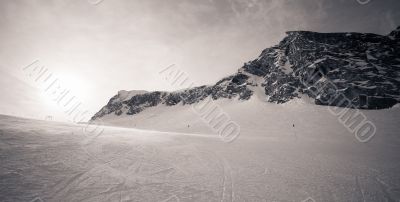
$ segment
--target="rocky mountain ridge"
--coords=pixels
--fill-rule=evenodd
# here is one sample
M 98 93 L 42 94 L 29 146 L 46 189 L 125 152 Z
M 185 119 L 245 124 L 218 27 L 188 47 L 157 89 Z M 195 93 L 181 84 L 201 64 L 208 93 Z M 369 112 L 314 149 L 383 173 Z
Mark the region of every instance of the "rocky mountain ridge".
M 392 107 L 400 101 L 400 27 L 386 35 L 381 35 L 366 33 L 321 33 L 305 31 L 291 31 L 278 45 L 265 49 L 257 59 L 246 63 L 233 75 L 223 78 L 214 85 L 196 87 L 173 92 L 120 91 L 98 112 L 92 118 L 92 121 L 109 114 L 114 114 L 118 116 L 122 114 L 133 115 L 139 113 L 147 108 L 162 104 L 168 106 L 180 104 L 186 105 L 196 103 L 210 96 L 215 100 L 224 98 L 246 100 L 251 98 L 256 90 L 261 90 L 265 96 L 265 100 L 276 103 L 285 103 L 294 98 L 299 98 L 306 95 L 313 99 L 316 104 L 355 108 L 380 109 Z M 347 102 L 336 98 L 341 96 L 346 98 Z

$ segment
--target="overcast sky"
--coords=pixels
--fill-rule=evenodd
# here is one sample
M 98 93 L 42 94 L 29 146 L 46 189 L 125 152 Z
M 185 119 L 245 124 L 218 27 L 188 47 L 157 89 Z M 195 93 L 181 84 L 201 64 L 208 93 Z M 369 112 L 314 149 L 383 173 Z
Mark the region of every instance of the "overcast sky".
M 279 42 L 288 30 L 308 30 L 322 32 L 369 32 L 385 35 L 400 24 L 400 0 L 371 0 L 366 5 L 353 0 L 202 0 L 187 1 L 183 0 L 136 1 L 132 0 L 104 0 L 97 4 L 92 3 L 100 0 L 73 0 L 57 1 L 35 0 L 1 0 L 0 7 L 0 113 L 42 119 L 47 115 L 53 115 L 58 121 L 65 118 L 63 111 L 22 69 L 36 60 L 62 82 L 64 88 L 68 88 L 83 104 L 86 109 L 95 114 L 119 90 L 173 90 L 172 86 L 162 79 L 158 72 L 172 63 L 188 74 L 190 78 L 200 84 L 210 84 L 225 76 L 235 72 L 247 61 L 257 58 L 262 50 Z

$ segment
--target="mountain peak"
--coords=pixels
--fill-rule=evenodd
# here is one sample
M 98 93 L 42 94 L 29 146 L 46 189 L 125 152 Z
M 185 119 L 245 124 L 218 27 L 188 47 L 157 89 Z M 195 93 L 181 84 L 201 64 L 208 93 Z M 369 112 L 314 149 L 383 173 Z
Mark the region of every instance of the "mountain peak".
M 389 35 L 387 36 L 393 40 L 398 39 L 400 38 L 400 26 L 399 26 L 389 34 Z
M 284 103 L 297 98 L 308 96 L 318 105 L 331 105 L 343 107 L 356 108 L 378 109 L 391 107 L 400 101 L 400 44 L 392 41 L 398 38 L 399 27 L 389 35 L 392 40 L 385 36 L 375 34 L 350 32 L 344 33 L 322 33 L 306 31 L 291 31 L 279 44 L 263 50 L 260 56 L 254 60 L 246 63 L 237 73 L 224 78 L 213 85 L 196 87 L 173 92 L 119 91 L 91 120 L 114 113 L 117 117 L 122 114 L 131 115 L 139 113 L 147 108 L 159 105 L 171 106 L 180 104 L 188 105 L 200 102 L 208 97 L 215 99 L 231 99 L 248 100 L 261 92 L 267 101 L 277 103 Z M 345 97 L 347 102 L 335 99 L 340 95 Z

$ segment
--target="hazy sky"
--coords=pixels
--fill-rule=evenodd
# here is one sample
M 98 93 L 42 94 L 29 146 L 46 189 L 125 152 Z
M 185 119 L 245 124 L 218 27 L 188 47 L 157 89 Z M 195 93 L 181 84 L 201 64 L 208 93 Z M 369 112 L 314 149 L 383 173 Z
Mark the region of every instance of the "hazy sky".
M 58 120 L 65 120 L 65 113 L 26 73 L 21 69 L 36 60 L 57 78 L 61 81 L 62 85 L 81 101 L 84 107 L 92 113 L 96 112 L 119 90 L 173 90 L 171 86 L 161 78 L 158 72 L 172 63 L 188 74 L 190 78 L 200 84 L 210 84 L 227 75 L 233 73 L 246 62 L 257 57 L 263 49 L 279 42 L 288 30 L 309 30 L 321 32 L 366 32 L 386 34 L 400 24 L 400 0 L 373 0 L 363 5 L 354 0 L 205 0 L 186 1 L 182 0 L 135 1 L 131 0 L 104 0 L 98 4 L 94 5 L 98 0 L 73 0 L 57 1 L 35 0 L 0 0 L 0 113 L 43 119 L 47 115 L 52 115 Z

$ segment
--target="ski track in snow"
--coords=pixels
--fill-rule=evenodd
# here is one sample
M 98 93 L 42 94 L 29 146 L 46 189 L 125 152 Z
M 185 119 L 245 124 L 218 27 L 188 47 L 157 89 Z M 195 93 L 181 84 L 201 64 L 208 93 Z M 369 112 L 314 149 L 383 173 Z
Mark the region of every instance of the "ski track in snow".
M 252 121 L 242 120 L 241 125 L 250 127 L 243 127 L 241 136 L 235 142 L 227 144 L 210 134 L 204 136 L 200 134 L 172 133 L 113 127 L 107 127 L 104 133 L 87 141 L 87 137 L 81 131 L 80 125 L 52 122 L 47 122 L 4 116 L 0 116 L 0 201 L 30 201 L 38 197 L 44 201 L 151 201 L 172 202 L 195 201 L 236 202 L 247 201 L 301 201 L 308 198 L 319 201 L 400 201 L 400 176 L 399 137 L 395 129 L 398 124 L 400 113 L 387 111 L 371 112 L 373 118 L 381 132 L 370 143 L 364 144 L 358 142 L 332 121 L 331 116 L 321 114 L 317 109 L 315 119 L 326 123 L 314 123 L 309 120 L 308 125 L 299 122 L 294 129 L 290 121 L 287 128 L 281 127 L 286 118 L 272 117 L 278 120 L 274 124 L 271 117 L 263 121 L 272 125 L 268 129 L 262 128 Z M 384 121 L 381 116 L 392 118 Z

